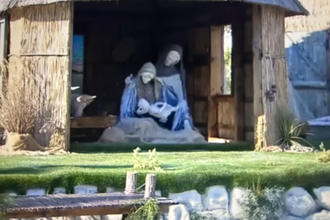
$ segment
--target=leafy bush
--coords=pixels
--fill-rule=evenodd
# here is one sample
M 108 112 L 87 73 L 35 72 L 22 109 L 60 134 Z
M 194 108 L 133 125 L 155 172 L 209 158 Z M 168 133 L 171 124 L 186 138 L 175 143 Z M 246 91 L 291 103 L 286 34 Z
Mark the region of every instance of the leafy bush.
M 330 150 L 326 150 L 322 141 L 320 145 L 319 144 L 319 148 L 320 148 L 322 152 L 316 152 L 317 158 L 317 160 L 321 163 L 329 163 L 330 161 Z
M 231 94 L 232 75 L 231 72 L 231 49 L 232 48 L 228 47 L 224 54 L 225 68 L 225 73 L 226 81 L 227 85 L 225 86 L 226 90 L 226 91 L 223 92 L 226 94 Z
M 284 189 L 280 188 L 266 188 L 263 190 L 255 192 L 254 190 L 250 189 L 247 190 L 245 197 L 241 205 L 243 212 L 243 216 L 242 220 L 279 220 L 282 215 L 283 203 L 281 197 L 284 193 Z
M 148 158 L 142 157 L 141 156 L 139 153 L 141 150 L 139 147 L 133 150 L 133 157 L 134 163 L 133 168 L 136 169 L 140 169 L 157 170 L 161 170 L 160 165 L 160 163 L 158 159 L 157 153 L 155 148 L 151 151 L 150 149 L 148 152 Z
M 198 213 L 194 212 L 190 214 L 190 220 L 216 220 L 216 218 L 211 216 L 204 216 Z
M 0 194 L 0 220 L 4 220 L 7 219 L 6 214 L 6 212 L 5 212 L 8 205 L 11 205 L 13 203 L 13 199 L 9 196 L 10 195 L 6 193 L 4 194 Z
M 138 204 L 134 206 L 130 212 L 126 220 L 154 220 L 160 210 L 158 204 L 158 200 L 154 198 L 150 198 L 146 200 L 142 200 L 136 203 Z

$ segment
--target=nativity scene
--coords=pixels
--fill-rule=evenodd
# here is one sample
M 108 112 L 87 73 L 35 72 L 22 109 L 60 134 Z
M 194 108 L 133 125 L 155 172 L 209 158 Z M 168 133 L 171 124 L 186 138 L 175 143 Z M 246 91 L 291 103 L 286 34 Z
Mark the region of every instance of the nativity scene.
M 178 45 L 172 45 L 160 52 L 156 66 L 150 62 L 145 63 L 138 72 L 136 76 L 129 75 L 125 80 L 126 85 L 121 98 L 120 114 L 116 125 L 105 130 L 98 142 L 131 142 L 154 143 L 206 143 L 204 137 L 194 128 L 192 118 L 189 112 L 185 83 L 185 72 L 182 60 L 182 48 Z

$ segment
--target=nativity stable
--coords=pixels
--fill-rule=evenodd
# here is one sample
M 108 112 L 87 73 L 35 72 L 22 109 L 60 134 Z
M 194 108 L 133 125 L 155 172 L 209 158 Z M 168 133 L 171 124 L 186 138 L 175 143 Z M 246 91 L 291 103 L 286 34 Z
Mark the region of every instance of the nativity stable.
M 22 63 L 25 69 L 37 78 L 35 89 L 40 111 L 34 131 L 34 137 L 40 145 L 47 146 L 54 129 L 40 130 L 45 124 L 47 119 L 52 118 L 55 125 L 61 126 L 66 141 L 63 148 L 69 149 L 70 134 L 76 134 L 78 129 L 101 129 L 100 137 L 114 125 L 122 129 L 118 124 L 128 116 L 144 121 L 141 113 L 153 115 L 147 118 L 173 137 L 183 130 L 188 129 L 197 136 L 201 135 L 206 141 L 210 138 L 221 138 L 239 141 L 253 141 L 257 122 L 264 124 L 267 142 L 272 143 L 275 139 L 275 124 L 271 123 L 278 106 L 286 106 L 288 102 L 287 77 L 284 42 L 284 17 L 309 14 L 297 0 L 286 0 L 194 1 L 177 1 L 157 0 L 142 1 L 32 0 L 3 0 L 0 4 L 1 17 L 1 60 L 7 59 L 10 66 L 18 66 L 18 62 Z M 231 25 L 232 34 L 231 73 L 232 82 L 229 95 L 224 93 L 225 82 L 224 53 L 224 25 Z M 74 107 L 71 103 L 71 96 L 74 100 L 86 103 L 82 117 L 69 117 Z M 9 76 L 20 73 L 8 71 Z M 145 84 L 153 83 L 149 89 Z M 169 112 L 159 112 L 160 108 Z M 46 101 L 52 103 L 51 109 Z M 133 113 L 127 110 L 133 107 Z M 137 114 L 138 109 L 142 112 Z

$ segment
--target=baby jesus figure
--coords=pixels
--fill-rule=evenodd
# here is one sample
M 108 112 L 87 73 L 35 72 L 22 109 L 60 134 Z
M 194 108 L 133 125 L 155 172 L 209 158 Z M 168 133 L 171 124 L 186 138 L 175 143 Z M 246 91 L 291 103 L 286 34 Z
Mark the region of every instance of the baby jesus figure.
M 157 102 L 151 105 L 143 98 L 139 100 L 138 105 L 137 113 L 138 115 L 142 115 L 148 113 L 148 114 L 157 118 L 159 118 L 159 121 L 163 123 L 166 123 L 168 119 L 168 117 L 172 112 L 176 112 L 177 110 L 177 108 L 170 105 L 164 102 Z

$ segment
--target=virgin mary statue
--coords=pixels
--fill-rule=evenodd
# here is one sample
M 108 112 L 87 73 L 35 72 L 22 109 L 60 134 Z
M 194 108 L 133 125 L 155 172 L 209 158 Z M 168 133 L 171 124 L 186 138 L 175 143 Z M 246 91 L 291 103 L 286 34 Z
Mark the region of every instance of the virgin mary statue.
M 176 131 L 189 128 L 189 126 L 192 130 L 193 124 L 192 118 L 189 113 L 189 107 L 188 107 L 186 90 L 185 81 L 185 70 L 183 66 L 182 58 L 183 54 L 182 49 L 179 45 L 171 45 L 160 53 L 156 66 L 157 73 L 157 77 L 162 81 L 164 87 L 173 92 L 170 95 L 166 94 L 164 95 L 167 103 L 173 106 L 176 106 L 177 110 L 175 113 L 173 121 L 172 130 Z

